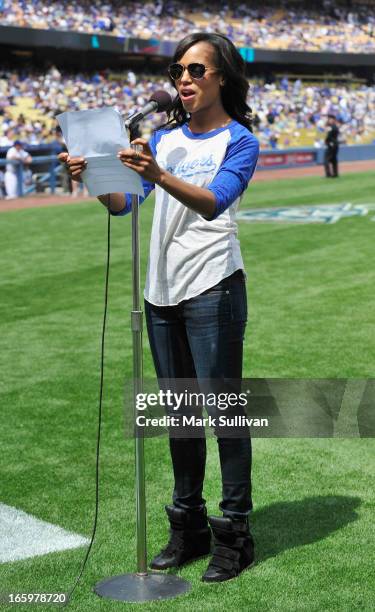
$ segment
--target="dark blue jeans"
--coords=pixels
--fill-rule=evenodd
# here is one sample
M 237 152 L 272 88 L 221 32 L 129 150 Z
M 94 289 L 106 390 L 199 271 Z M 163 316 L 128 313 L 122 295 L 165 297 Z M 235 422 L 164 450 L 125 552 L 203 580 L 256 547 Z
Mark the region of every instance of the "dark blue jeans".
M 169 380 L 173 386 L 173 379 L 196 379 L 200 389 L 205 385 L 204 392 L 209 392 L 207 380 L 216 385 L 227 380 L 241 381 L 242 373 L 243 345 L 247 316 L 247 300 L 245 282 L 242 271 L 239 270 L 200 295 L 181 302 L 176 306 L 155 306 L 145 300 L 145 312 L 150 346 L 158 379 Z M 225 516 L 244 518 L 252 510 L 251 489 L 251 461 L 252 455 L 249 428 L 241 437 L 217 437 L 222 479 L 222 500 L 219 506 Z M 206 440 L 204 434 L 200 437 L 168 437 L 173 466 L 175 483 L 173 494 L 173 505 L 189 510 L 203 507 L 206 500 L 202 497 L 206 458 Z

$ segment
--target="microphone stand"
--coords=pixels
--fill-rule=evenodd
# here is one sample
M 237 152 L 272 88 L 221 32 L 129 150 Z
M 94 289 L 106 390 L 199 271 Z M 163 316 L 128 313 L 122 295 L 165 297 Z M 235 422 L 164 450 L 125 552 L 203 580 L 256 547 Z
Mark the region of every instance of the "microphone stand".
M 189 591 L 191 587 L 190 583 L 181 577 L 166 573 L 147 571 L 146 509 L 144 449 L 144 439 L 142 427 L 136 427 L 136 398 L 138 393 L 142 393 L 143 387 L 143 353 L 142 348 L 143 314 L 140 301 L 140 260 L 139 237 L 139 195 L 132 194 L 131 198 L 132 212 L 132 269 L 133 291 L 133 309 L 131 313 L 131 327 L 133 339 L 133 397 L 135 432 L 135 471 L 136 493 L 136 532 L 137 554 L 137 572 L 116 576 L 103 580 L 95 585 L 94 592 L 101 597 L 115 600 L 131 602 L 141 602 L 171 598 Z M 142 145 L 131 145 L 131 148 L 142 153 Z

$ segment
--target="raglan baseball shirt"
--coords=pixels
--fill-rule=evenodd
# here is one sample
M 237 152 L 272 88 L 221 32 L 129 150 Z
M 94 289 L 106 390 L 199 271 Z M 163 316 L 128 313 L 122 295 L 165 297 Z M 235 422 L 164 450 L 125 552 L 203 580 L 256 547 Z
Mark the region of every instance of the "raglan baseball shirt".
M 198 295 L 239 269 L 244 269 L 237 232 L 235 216 L 241 197 L 254 173 L 259 153 L 259 142 L 249 130 L 233 119 L 227 126 L 204 133 L 191 133 L 187 123 L 175 128 L 157 130 L 151 137 L 149 145 L 159 166 L 186 182 L 208 189 L 214 193 L 217 206 L 212 217 L 208 219 L 188 208 L 160 187 L 142 179 L 145 193 L 143 200 L 155 188 L 155 203 L 144 297 L 149 302 L 158 306 L 171 306 Z M 121 216 L 131 211 L 131 195 L 126 193 L 126 206 L 121 212 L 112 214 Z

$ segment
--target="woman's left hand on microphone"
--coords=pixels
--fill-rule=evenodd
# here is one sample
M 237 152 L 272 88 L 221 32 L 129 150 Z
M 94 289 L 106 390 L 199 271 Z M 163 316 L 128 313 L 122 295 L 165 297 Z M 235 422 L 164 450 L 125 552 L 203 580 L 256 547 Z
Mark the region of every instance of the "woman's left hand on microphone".
M 142 138 L 134 139 L 131 144 L 138 145 L 142 145 L 143 149 L 143 153 L 138 153 L 130 148 L 118 151 L 117 156 L 124 165 L 135 171 L 139 174 L 146 180 L 152 183 L 158 183 L 160 180 L 162 170 L 157 163 L 146 140 Z

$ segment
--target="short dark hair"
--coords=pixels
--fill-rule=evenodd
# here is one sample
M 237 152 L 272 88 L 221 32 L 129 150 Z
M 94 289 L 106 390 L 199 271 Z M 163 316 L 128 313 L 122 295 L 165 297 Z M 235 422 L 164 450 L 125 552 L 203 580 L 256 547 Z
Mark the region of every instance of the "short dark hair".
M 215 51 L 217 67 L 224 77 L 224 84 L 221 89 L 223 107 L 230 117 L 246 127 L 252 133 L 252 111 L 247 102 L 247 95 L 249 88 L 249 83 L 246 77 L 246 64 L 243 58 L 230 39 L 223 35 L 215 33 L 198 32 L 185 36 L 178 44 L 173 57 L 173 62 L 178 62 L 181 57 L 186 53 L 189 48 L 199 42 L 206 42 L 212 45 Z M 168 114 L 168 122 L 164 125 L 179 126 L 186 122 L 187 118 L 187 114 L 178 95 L 177 95 Z M 173 86 L 175 82 L 171 79 Z

